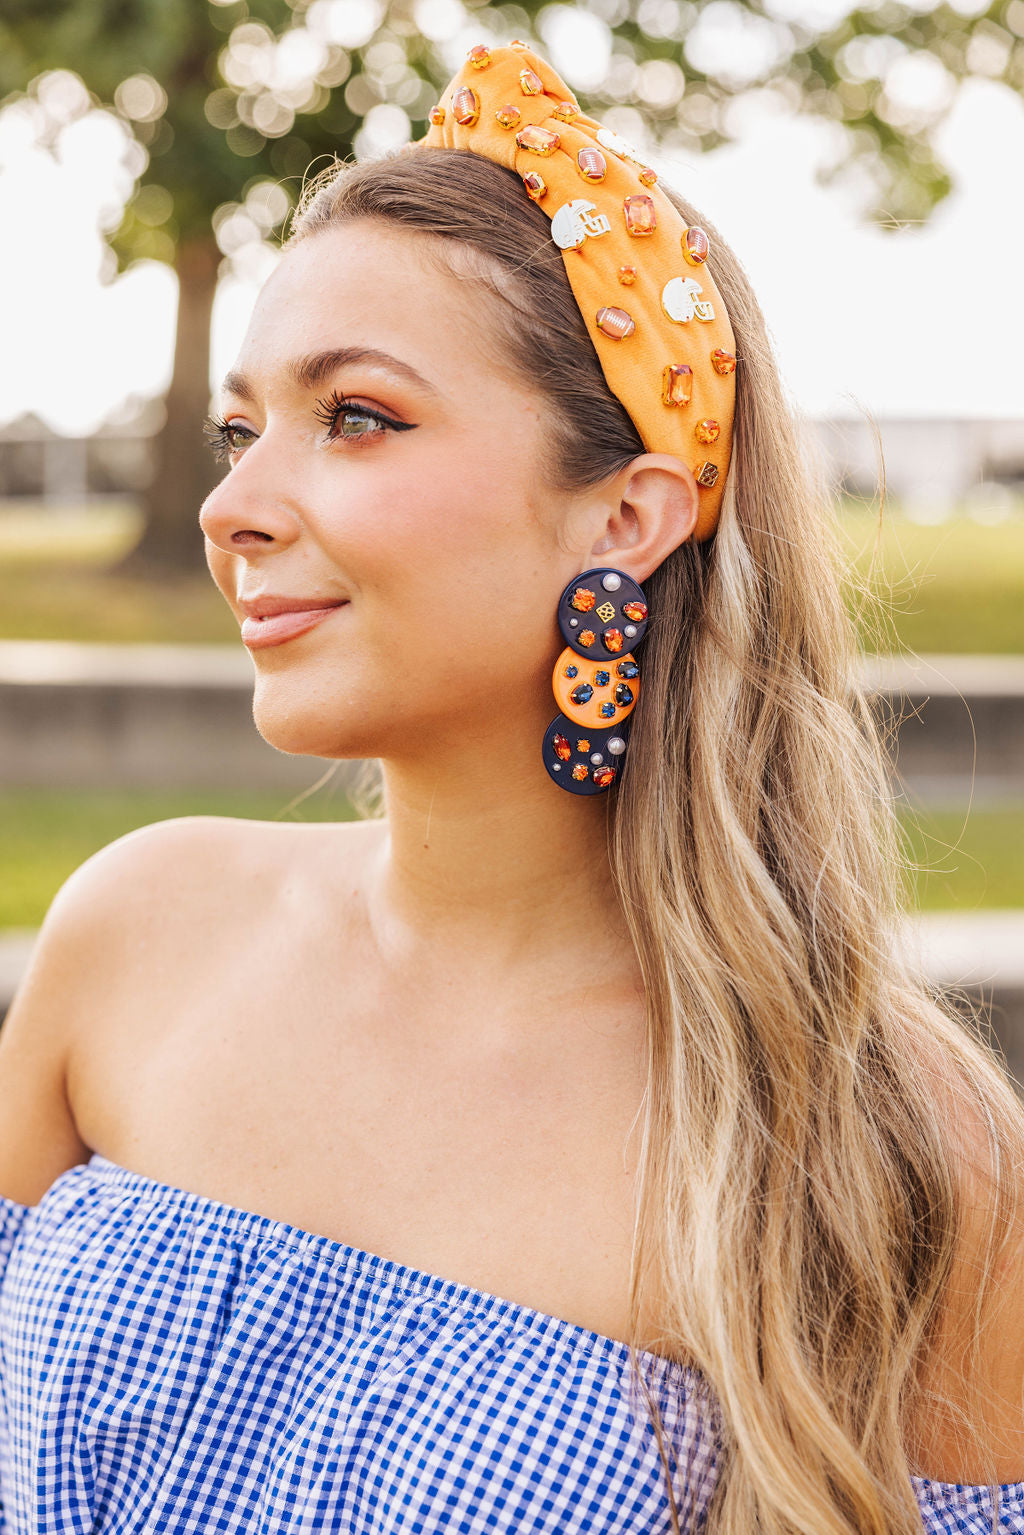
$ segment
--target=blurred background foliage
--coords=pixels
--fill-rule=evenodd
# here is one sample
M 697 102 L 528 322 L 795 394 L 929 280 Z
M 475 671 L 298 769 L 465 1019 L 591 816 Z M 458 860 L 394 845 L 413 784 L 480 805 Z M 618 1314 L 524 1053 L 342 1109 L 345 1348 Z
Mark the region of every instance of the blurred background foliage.
M 0 103 L 24 114 L 38 143 L 57 147 L 63 129 L 91 110 L 112 112 L 124 130 L 125 196 L 104 212 L 112 275 L 140 258 L 167 262 L 180 278 L 176 354 L 164 425 L 155 446 L 155 474 L 143 498 L 143 534 L 127 559 L 138 570 L 194 570 L 201 556 L 192 525 L 194 512 L 218 474 L 197 441 L 196 422 L 208 409 L 210 316 L 218 277 L 237 251 L 254 237 L 278 237 L 308 168 L 359 152 L 361 135 L 386 148 L 423 134 L 429 107 L 461 58 L 468 25 L 475 41 L 535 40 L 556 56 L 570 26 L 594 63 L 574 71 L 582 103 L 627 136 L 641 119 L 667 149 L 708 150 L 732 137 L 743 104 L 759 97 L 831 124 L 833 146 L 826 176 L 854 177 L 866 215 L 892 227 L 924 219 L 951 186 L 933 148 L 934 134 L 966 79 L 979 76 L 1024 89 L 1024 0 L 932 6 L 889 0 L 847 11 L 810 0 L 593 0 L 585 7 L 538 3 L 480 4 L 470 0 L 27 0 L 6 0 L 0 16 Z

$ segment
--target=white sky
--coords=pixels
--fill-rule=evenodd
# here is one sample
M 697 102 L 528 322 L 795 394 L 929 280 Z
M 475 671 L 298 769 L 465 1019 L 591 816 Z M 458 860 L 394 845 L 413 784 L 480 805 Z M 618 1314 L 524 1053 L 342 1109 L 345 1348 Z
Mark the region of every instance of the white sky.
M 819 188 L 814 176 L 828 149 L 824 132 L 807 120 L 753 113 L 738 143 L 686 163 L 652 153 L 653 163 L 720 227 L 746 265 L 773 332 L 786 384 L 798 406 L 813 414 L 1024 416 L 1024 199 L 1019 194 L 1018 168 L 1024 163 L 1024 103 L 1002 86 L 977 82 L 964 88 L 939 141 L 958 188 L 924 229 L 887 234 L 861 223 L 850 191 Z M 168 268 L 146 262 L 106 286 L 98 279 L 104 253 L 96 222 L 99 208 L 116 206 L 126 192 L 117 129 L 97 113 L 65 132 L 61 164 L 31 146 L 21 122 L 3 112 L 0 122 L 0 421 L 34 410 L 60 431 L 92 430 L 127 396 L 160 393 L 169 381 L 176 287 Z M 233 361 L 256 289 L 253 282 L 224 284 L 214 317 L 214 373 L 219 377 Z

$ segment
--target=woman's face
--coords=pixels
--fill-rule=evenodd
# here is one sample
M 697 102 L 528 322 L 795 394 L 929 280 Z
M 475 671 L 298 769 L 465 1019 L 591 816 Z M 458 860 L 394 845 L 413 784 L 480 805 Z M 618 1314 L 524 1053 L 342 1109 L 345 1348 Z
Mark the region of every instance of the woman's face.
M 289 250 L 263 291 L 220 403 L 231 469 L 205 503 L 200 516 L 211 573 L 250 641 L 256 672 L 255 717 L 262 734 L 281 750 L 325 756 L 406 756 L 426 742 L 443 745 L 547 719 L 555 712 L 548 679 L 560 644 L 554 619 L 557 597 L 589 552 L 567 548 L 565 502 L 541 482 L 545 405 L 540 395 L 507 377 L 489 357 L 490 308 L 474 287 L 432 268 L 419 238 L 382 223 L 359 220 L 318 233 Z M 323 617 L 267 618 L 267 609 L 309 602 Z

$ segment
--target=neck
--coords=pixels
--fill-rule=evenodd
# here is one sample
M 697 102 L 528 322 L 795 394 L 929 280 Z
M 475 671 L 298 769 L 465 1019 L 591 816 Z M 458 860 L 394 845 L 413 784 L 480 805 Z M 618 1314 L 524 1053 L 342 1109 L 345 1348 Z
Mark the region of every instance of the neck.
M 487 745 L 460 743 L 458 751 L 437 750 L 428 762 L 384 761 L 383 771 L 389 835 L 382 846 L 374 884 L 378 929 L 400 942 L 450 956 L 471 954 L 490 964 L 568 956 L 567 947 L 599 943 L 609 959 L 630 953 L 608 859 L 609 796 L 574 796 L 551 782 L 540 760 L 538 741 L 518 746 L 503 738 Z

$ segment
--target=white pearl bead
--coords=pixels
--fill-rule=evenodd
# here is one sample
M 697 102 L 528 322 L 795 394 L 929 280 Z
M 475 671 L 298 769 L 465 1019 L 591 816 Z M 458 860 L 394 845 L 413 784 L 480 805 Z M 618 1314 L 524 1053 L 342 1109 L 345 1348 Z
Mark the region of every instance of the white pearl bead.
M 613 755 L 620 755 L 626 750 L 626 743 L 622 738 L 614 737 L 607 742 L 608 751 Z
M 629 638 L 635 637 L 637 630 L 634 625 L 627 625 L 624 629 L 624 634 Z
M 602 578 L 602 586 L 607 591 L 616 591 L 620 589 L 621 585 L 621 579 L 619 575 L 613 572 L 609 572 Z
M 590 762 L 594 765 L 601 765 L 604 759 L 602 753 L 596 752 L 590 755 Z

